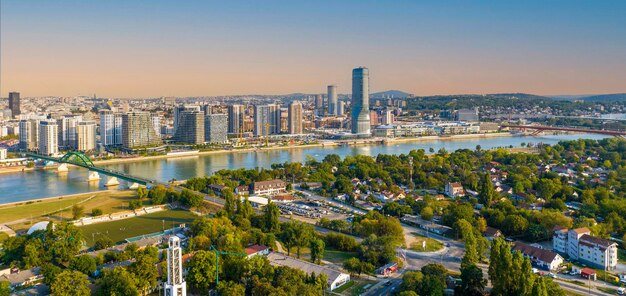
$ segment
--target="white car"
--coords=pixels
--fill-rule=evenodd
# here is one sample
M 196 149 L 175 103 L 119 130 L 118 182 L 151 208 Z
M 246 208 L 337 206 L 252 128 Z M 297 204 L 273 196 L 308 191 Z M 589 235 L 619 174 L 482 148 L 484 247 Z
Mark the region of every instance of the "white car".
M 626 288 L 622 287 L 617 289 L 617 294 L 620 295 L 626 295 Z
M 551 273 L 548 274 L 549 277 L 556 279 L 557 277 L 557 275 L 556 274 L 551 272 Z

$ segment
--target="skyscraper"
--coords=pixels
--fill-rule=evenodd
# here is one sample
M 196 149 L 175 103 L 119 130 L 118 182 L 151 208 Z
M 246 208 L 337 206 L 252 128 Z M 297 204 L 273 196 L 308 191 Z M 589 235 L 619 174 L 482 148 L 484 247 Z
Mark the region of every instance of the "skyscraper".
M 237 136 L 240 132 L 243 127 L 244 110 L 245 110 L 244 106 L 239 104 L 228 105 L 228 133 Z
M 369 70 L 364 67 L 354 68 L 352 74 L 352 119 L 351 117 L 352 125 L 352 133 L 362 135 L 370 135 L 369 100 Z
M 265 136 L 269 134 L 269 105 L 254 105 L 254 137 L 260 137 Z
M 122 113 L 114 113 L 109 110 L 102 110 L 99 112 L 100 120 L 100 142 L 105 146 L 113 146 L 122 144 Z
M 182 263 L 182 250 L 180 246 L 180 239 L 174 235 L 169 238 L 169 246 L 167 250 L 167 281 L 165 284 L 165 296 L 186 296 L 186 285 L 183 274 Z
M 122 115 L 122 146 L 129 149 L 159 145 L 161 142 L 153 127 L 150 113 L 146 112 L 130 112 Z
M 224 143 L 228 141 L 227 134 L 228 118 L 228 114 L 209 114 L 205 116 L 205 142 L 210 143 Z
M 303 130 L 302 125 L 303 127 L 302 104 L 298 101 L 294 101 L 289 104 L 288 113 L 288 126 L 289 134 L 302 134 Z
M 78 115 L 64 115 L 63 117 L 57 120 L 58 126 L 58 145 L 64 149 L 76 149 L 77 147 L 76 137 L 77 131 L 77 124 L 82 120 L 82 116 Z
M 9 95 L 9 109 L 10 109 L 12 113 L 12 117 L 15 118 L 21 114 L 20 105 L 20 93 L 18 92 L 10 92 Z
M 32 151 L 38 149 L 38 142 L 39 124 L 38 120 L 34 119 L 24 119 L 19 121 L 19 145 L 20 149 L 25 150 Z
M 345 109 L 345 101 L 338 101 L 337 105 L 337 109 L 336 112 L 338 116 L 344 115 Z
M 181 106 L 176 106 L 174 109 L 174 133 L 176 133 L 178 127 L 180 123 L 179 124 L 180 113 L 187 111 L 201 111 L 201 110 L 200 106 L 194 105 L 190 105 L 184 106 L 186 105 L 179 105 Z
M 38 150 L 39 154 L 46 155 L 53 155 L 58 153 L 58 126 L 56 120 L 43 120 L 39 122 L 38 140 Z
M 76 134 L 76 140 L 77 144 L 76 149 L 80 151 L 89 151 L 95 149 L 95 145 L 96 123 L 93 121 L 82 121 L 77 123 L 76 129 L 77 133 Z
M 319 94 L 315 96 L 315 106 L 316 114 L 319 116 L 324 116 L 324 104 L 323 95 Z
M 204 127 L 204 111 L 184 111 L 179 113 L 178 126 L 176 130 L 174 135 L 174 139 L 179 142 L 191 144 L 200 144 L 204 143 L 204 138 L 205 134 Z
M 338 115 L 337 112 L 337 99 L 336 86 L 334 85 L 328 85 L 327 89 L 328 105 L 328 111 L 329 115 L 333 116 Z
M 279 104 L 270 104 L 268 105 L 269 111 L 269 119 L 268 121 L 270 125 L 269 128 L 269 134 L 280 134 L 281 128 L 281 108 Z

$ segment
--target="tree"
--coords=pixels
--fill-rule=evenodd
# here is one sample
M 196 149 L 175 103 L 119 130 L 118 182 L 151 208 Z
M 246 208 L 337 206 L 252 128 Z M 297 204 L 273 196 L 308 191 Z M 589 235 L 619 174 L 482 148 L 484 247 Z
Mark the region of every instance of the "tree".
M 343 268 L 347 270 L 349 273 L 354 274 L 358 274 L 360 277 L 361 271 L 361 262 L 358 258 L 354 257 L 344 261 L 343 266 Z
M 93 208 L 95 209 L 92 209 L 91 215 L 94 216 L 99 216 L 103 214 L 103 211 L 102 210 L 98 208 Z
M 230 281 L 220 281 L 218 287 L 218 294 L 222 296 L 236 296 L 245 295 L 245 287 L 243 284 L 237 283 Z
M 280 229 L 280 211 L 277 205 L 271 201 L 264 207 L 264 230 L 267 232 L 277 233 Z
M 137 281 L 133 274 L 129 273 L 125 268 L 117 266 L 112 269 L 104 269 L 101 278 L 96 282 L 100 287 L 97 294 L 102 296 L 109 295 L 122 295 L 135 296 L 139 295 L 139 291 L 137 288 Z
M 72 208 L 72 219 L 75 220 L 80 219 L 84 214 L 84 207 L 77 204 L 74 204 Z
M 471 224 L 463 219 L 456 222 L 457 230 L 461 233 L 465 246 L 465 254 L 460 265 L 465 266 L 478 263 L 479 259 L 477 248 L 477 241 L 474 235 L 474 230 Z
M 136 280 L 138 290 L 145 292 L 156 286 L 158 274 L 157 264 L 158 260 L 158 252 L 156 256 L 144 252 L 136 256 L 136 261 L 128 267 L 128 271 L 133 274 Z
M 432 220 L 434 214 L 432 208 L 428 206 L 425 206 L 420 212 L 420 217 L 425 220 L 429 221 Z
M 10 286 L 10 282 L 6 281 L 0 281 L 0 296 L 9 296 L 11 292 Z
M 234 194 L 230 188 L 226 187 L 222 189 L 222 196 L 225 200 L 224 209 L 226 212 L 229 218 L 233 218 L 235 214 L 235 198 Z
M 164 185 L 160 184 L 156 186 L 155 186 L 150 189 L 148 193 L 148 197 L 151 201 L 151 203 L 157 205 L 162 204 L 166 201 L 167 197 L 167 190 Z
M 137 188 L 137 195 L 138 199 L 142 200 L 148 197 L 149 193 L 146 187 L 141 186 Z
M 484 290 L 487 283 L 487 280 L 483 278 L 483 274 L 481 269 L 474 264 L 471 264 L 461 267 L 461 278 L 462 282 L 460 286 L 455 289 L 455 295 L 479 296 L 484 295 Z
M 503 222 L 502 229 L 506 234 L 511 235 L 515 235 L 522 234 L 528 229 L 529 225 L 528 220 L 519 215 L 513 214 L 507 216 Z
M 324 252 L 325 246 L 324 241 L 320 239 L 313 239 L 315 240 L 311 240 L 310 247 L 310 251 L 311 261 L 319 264 L 324 256 Z
M 114 245 L 114 242 L 107 236 L 101 236 L 95 241 L 94 248 L 95 250 L 99 250 L 108 248 Z
M 84 274 L 89 275 L 95 272 L 96 270 L 96 263 L 95 259 L 88 255 L 80 255 L 82 256 L 75 257 L 70 260 L 69 268 L 72 270 L 78 271 Z
M 490 207 L 492 203 L 496 200 L 497 196 L 497 192 L 494 189 L 494 188 L 493 184 L 491 180 L 491 176 L 489 173 L 485 173 L 487 174 L 484 174 L 482 180 L 479 194 L 480 200 L 483 205 L 487 207 Z
M 187 266 L 188 272 L 186 279 L 192 287 L 200 291 L 206 291 L 210 289 L 214 281 L 216 276 L 215 271 L 215 253 L 207 251 L 199 250 L 189 262 Z
M 50 287 L 52 295 L 59 296 L 87 296 L 91 294 L 91 290 L 89 288 L 89 281 L 87 277 L 84 273 L 78 271 L 70 270 L 65 270 L 56 276 Z
M 41 268 L 41 272 L 44 278 L 43 277 L 43 282 L 47 285 L 51 285 L 57 277 L 62 271 L 61 268 L 51 263 L 45 263 Z

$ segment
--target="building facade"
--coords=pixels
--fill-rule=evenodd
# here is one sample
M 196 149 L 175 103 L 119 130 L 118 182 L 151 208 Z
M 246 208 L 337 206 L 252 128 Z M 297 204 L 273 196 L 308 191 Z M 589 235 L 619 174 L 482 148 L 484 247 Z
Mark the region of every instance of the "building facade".
M 204 125 L 205 125 L 204 120 L 204 111 L 184 111 L 179 113 L 178 127 L 175 131 L 174 139 L 179 142 L 198 145 L 204 143 L 204 138 L 205 134 Z
M 336 86 L 334 85 L 328 85 L 327 90 L 328 107 L 328 111 L 329 115 L 333 116 L 338 115 L 337 110 L 337 97 Z
M 369 135 L 371 134 L 370 126 L 369 105 L 369 70 L 364 67 L 354 68 L 352 75 L 352 113 L 351 111 L 352 119 L 352 134 Z
M 337 106 L 336 115 L 341 116 L 343 116 L 345 112 L 345 101 L 338 101 Z
M 9 95 L 9 109 L 11 110 L 12 116 L 13 118 L 17 118 L 21 113 L 20 102 L 20 93 L 18 92 L 10 92 Z
M 77 124 L 76 130 L 77 130 L 76 138 L 77 144 L 76 149 L 80 151 L 90 151 L 95 149 L 96 145 L 96 125 L 94 121 L 82 121 Z
M 303 134 L 303 115 L 302 104 L 298 101 L 294 101 L 289 104 L 288 113 L 288 128 L 289 134 Z
M 315 112 L 317 116 L 324 116 L 324 102 L 323 95 L 319 94 L 315 96 Z
M 150 112 L 130 112 L 122 115 L 122 147 L 130 149 L 160 145 L 161 143 L 160 137 L 156 134 L 152 124 Z
M 228 133 L 232 135 L 237 136 L 242 132 L 244 117 L 245 109 L 244 105 L 237 104 L 233 104 L 228 106 Z
M 77 149 L 77 127 L 78 123 L 82 120 L 82 116 L 78 115 L 66 115 L 61 118 L 57 120 L 58 124 L 58 132 L 59 140 L 58 138 L 59 147 L 65 149 L 70 150 Z
M 109 110 L 103 110 L 99 112 L 100 120 L 100 142 L 105 146 L 117 146 L 122 145 L 122 113 L 115 113 Z
M 199 112 L 202 111 L 200 106 L 194 105 L 179 105 L 181 106 L 176 106 L 174 109 L 174 132 L 175 134 L 180 124 L 181 113 L 188 111 L 195 111 Z
M 565 254 L 572 260 L 577 260 L 586 264 L 597 268 L 601 268 L 605 270 L 614 270 L 617 266 L 617 243 L 615 242 L 592 236 L 591 231 L 587 228 L 580 228 L 567 230 L 562 228 L 555 229 L 553 240 L 553 249 L 558 252 Z
M 44 155 L 54 155 L 58 153 L 58 126 L 56 120 L 43 120 L 39 122 L 39 130 L 38 153 Z
M 34 119 L 26 119 L 24 120 L 20 120 L 19 125 L 19 131 L 20 129 L 19 138 L 19 146 L 21 150 L 33 151 L 38 149 L 38 144 L 39 136 L 38 138 L 39 130 L 39 124 L 38 120 Z
M 205 142 L 213 144 L 226 143 L 228 140 L 227 134 L 228 128 L 228 114 L 208 114 L 205 118 Z

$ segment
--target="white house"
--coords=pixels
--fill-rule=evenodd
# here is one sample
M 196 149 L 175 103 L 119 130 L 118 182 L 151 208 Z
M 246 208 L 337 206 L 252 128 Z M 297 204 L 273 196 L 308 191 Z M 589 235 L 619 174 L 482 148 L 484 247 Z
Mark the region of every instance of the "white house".
M 456 197 L 465 195 L 465 191 L 463 187 L 460 183 L 456 182 L 452 183 L 450 182 L 446 184 L 445 189 L 445 194 L 450 197 Z
M 521 252 L 524 256 L 529 258 L 533 266 L 535 266 L 546 270 L 553 271 L 557 270 L 560 265 L 564 263 L 564 258 L 555 252 L 543 249 L 533 246 L 518 242 L 513 246 L 512 251 L 517 251 Z

